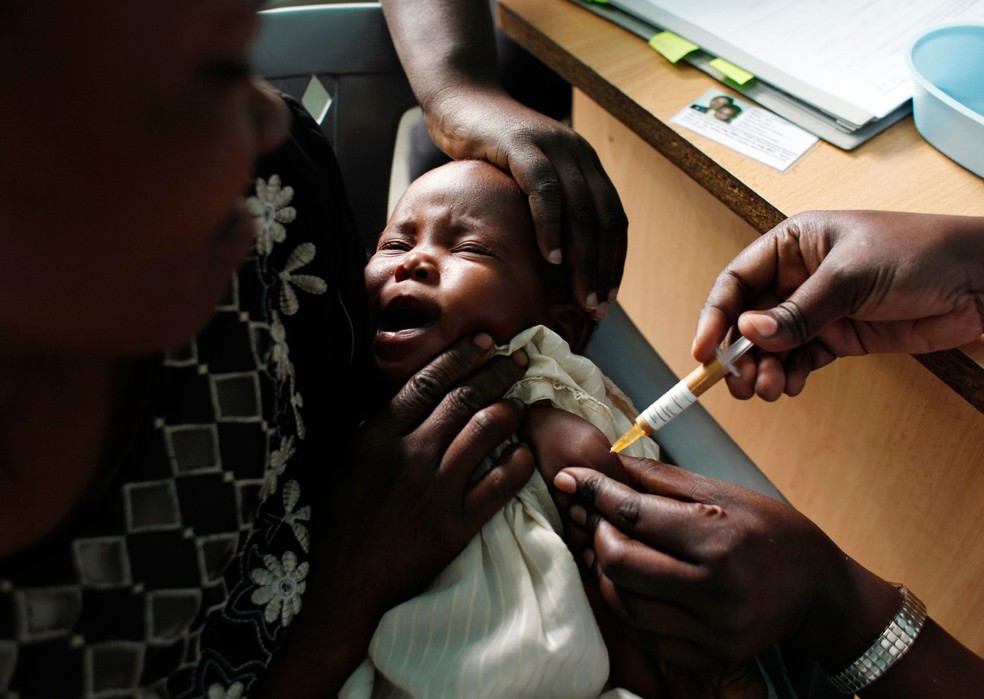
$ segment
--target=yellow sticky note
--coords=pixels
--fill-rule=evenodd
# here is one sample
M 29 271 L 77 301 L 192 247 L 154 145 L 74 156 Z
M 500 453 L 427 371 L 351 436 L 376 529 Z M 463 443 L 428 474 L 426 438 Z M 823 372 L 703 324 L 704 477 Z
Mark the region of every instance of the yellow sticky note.
M 669 31 L 662 31 L 651 38 L 648 43 L 654 49 L 672 63 L 675 63 L 691 52 L 699 48 L 697 45 Z
M 732 80 L 739 85 L 743 85 L 754 78 L 755 76 L 747 71 L 721 58 L 715 58 L 707 64 L 720 71 L 728 78 Z

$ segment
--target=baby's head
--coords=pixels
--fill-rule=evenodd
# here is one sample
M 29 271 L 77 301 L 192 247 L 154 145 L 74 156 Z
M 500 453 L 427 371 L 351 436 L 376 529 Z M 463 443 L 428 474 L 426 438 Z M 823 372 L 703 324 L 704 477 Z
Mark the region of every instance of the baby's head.
M 456 340 L 479 331 L 488 331 L 500 345 L 524 329 L 537 324 L 547 325 L 564 337 L 575 351 L 582 349 L 593 327 L 591 319 L 572 301 L 569 278 L 563 268 L 544 261 L 537 248 L 528 202 L 511 176 L 483 161 L 456 161 L 430 171 L 413 182 L 402 196 L 379 239 L 376 251 L 364 270 L 370 306 L 375 317 L 374 358 L 386 384 L 397 387 Z

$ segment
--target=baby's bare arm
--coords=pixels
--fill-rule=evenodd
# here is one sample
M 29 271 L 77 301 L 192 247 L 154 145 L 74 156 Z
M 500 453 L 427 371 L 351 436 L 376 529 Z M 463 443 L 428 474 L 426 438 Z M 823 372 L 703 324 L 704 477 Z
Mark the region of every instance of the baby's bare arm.
M 620 458 L 610 452 L 611 443 L 601 431 L 583 418 L 542 402 L 531 407 L 520 433 L 521 437 L 530 447 L 536 459 L 537 467 L 549 487 L 553 488 L 553 477 L 562 469 L 576 465 L 597 470 L 616 480 L 628 483 Z

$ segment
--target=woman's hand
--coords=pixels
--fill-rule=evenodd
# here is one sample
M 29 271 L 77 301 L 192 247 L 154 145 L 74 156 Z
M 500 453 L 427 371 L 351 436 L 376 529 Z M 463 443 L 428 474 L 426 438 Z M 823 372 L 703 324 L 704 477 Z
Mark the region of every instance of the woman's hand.
M 526 410 L 520 401 L 499 399 L 522 374 L 526 356 L 494 357 L 482 366 L 493 350 L 491 337 L 479 335 L 481 344 L 468 340 L 459 343 L 416 374 L 382 411 L 360 429 L 348 451 L 348 479 L 336 497 L 328 496 L 336 526 L 331 527 L 333 541 L 325 543 L 334 561 L 340 564 L 337 577 L 363 578 L 356 587 L 360 598 L 374 597 L 377 614 L 420 591 L 466 544 L 496 511 L 518 492 L 533 472 L 533 457 L 521 444 L 505 452 L 481 479 L 471 480 L 483 460 L 518 429 Z
M 653 461 L 622 457 L 631 485 L 615 482 L 593 471 L 572 468 L 559 473 L 555 486 L 575 497 L 574 514 L 593 535 L 592 547 L 584 553 L 596 574 L 605 600 L 635 632 L 640 642 L 663 661 L 686 668 L 732 667 L 784 640 L 793 639 L 808 657 L 828 660 L 833 667 L 850 662 L 874 639 L 898 608 L 898 591 L 851 562 L 814 524 L 785 504 L 743 488 Z M 863 594 L 867 601 L 854 609 Z
M 484 159 L 511 173 L 528 196 L 540 250 L 546 259 L 557 262 L 564 258 L 572 271 L 574 299 L 585 308 L 603 317 L 609 302 L 613 301 L 621 281 L 627 242 L 627 221 L 619 197 L 591 146 L 571 129 L 518 103 L 501 87 L 488 0 L 383 0 L 382 6 L 398 53 L 422 108 L 433 141 L 451 157 Z
M 984 218 L 865 211 L 807 212 L 793 216 L 750 245 L 718 276 L 700 313 L 693 354 L 702 363 L 714 358 L 714 348 L 734 326 L 762 350 L 757 361 L 749 354 L 741 361 L 741 378 L 727 378 L 733 395 L 744 399 L 756 394 L 767 400 L 800 393 L 809 373 L 841 357 L 886 352 L 923 353 L 960 346 L 984 333 Z
M 518 429 L 526 413 L 522 402 L 501 399 L 510 386 L 523 375 L 527 361 L 524 354 L 493 357 L 493 339 L 485 333 L 456 344 L 412 377 L 405 387 L 375 416 L 359 430 L 323 478 L 323 490 L 315 495 L 315 513 L 312 523 L 312 562 L 302 611 L 289 630 L 290 649 L 279 653 L 263 683 L 278 696 L 291 692 L 293 696 L 334 694 L 364 656 L 378 621 L 386 610 L 420 592 L 464 547 L 490 517 L 521 489 L 533 472 L 533 457 L 521 444 L 505 452 L 479 480 L 472 479 L 482 460 Z
M 617 193 L 590 144 L 570 128 L 524 106 L 499 89 L 476 89 L 449 96 L 433 107 L 428 119 L 429 130 L 436 144 L 453 158 L 477 158 L 487 160 L 511 174 L 528 197 L 540 250 L 545 259 L 557 262 L 564 258 L 573 270 L 574 300 L 597 316 L 603 316 L 609 302 L 613 302 L 621 280 L 627 245 L 627 220 Z
M 635 632 L 636 639 L 654 656 L 685 670 L 682 675 L 671 667 L 667 677 L 674 688 L 689 668 L 730 668 L 725 683 L 740 696 L 755 689 L 732 671 L 747 659 L 780 642 L 797 656 L 817 662 L 830 674 L 849 666 L 874 642 L 899 610 L 901 598 L 897 589 L 844 555 L 814 524 L 788 506 L 747 489 L 648 460 L 622 457 L 631 485 L 620 484 L 592 470 L 571 469 L 560 472 L 554 484 L 576 501 L 572 513 L 593 535 L 592 548 L 585 551 L 606 602 Z M 937 697 L 973 696 L 984 682 L 984 661 L 929 619 L 910 651 L 882 677 L 861 692 L 872 699 L 904 696 Z

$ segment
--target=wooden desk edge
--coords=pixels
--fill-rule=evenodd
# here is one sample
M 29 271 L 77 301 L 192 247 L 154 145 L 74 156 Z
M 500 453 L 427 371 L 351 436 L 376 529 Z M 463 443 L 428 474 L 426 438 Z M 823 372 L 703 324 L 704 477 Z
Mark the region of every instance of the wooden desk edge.
M 631 99 L 616 86 L 574 56 L 509 7 L 499 3 L 497 12 L 498 24 L 508 35 L 574 86 L 581 90 L 759 232 L 763 234 L 785 219 L 786 215 L 646 109 Z M 984 366 L 959 348 L 922 355 L 912 356 L 980 412 L 984 413 Z

